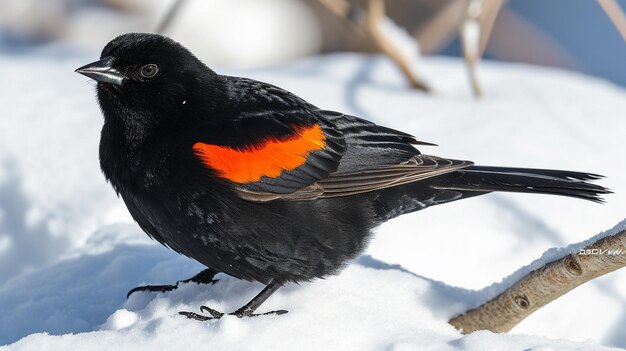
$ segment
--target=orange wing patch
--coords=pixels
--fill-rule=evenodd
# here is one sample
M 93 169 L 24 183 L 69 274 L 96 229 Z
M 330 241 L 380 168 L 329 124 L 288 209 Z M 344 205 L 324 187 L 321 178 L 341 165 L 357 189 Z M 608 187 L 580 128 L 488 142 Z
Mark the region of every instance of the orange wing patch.
M 237 183 L 258 182 L 262 176 L 274 178 L 280 176 L 283 171 L 291 171 L 304 164 L 309 153 L 326 147 L 326 138 L 320 126 L 316 124 L 311 126 L 296 127 L 292 136 L 281 139 L 271 137 L 253 145 L 247 146 L 241 149 L 198 142 L 194 144 L 193 148 L 196 154 L 206 166 L 217 171 L 221 177 Z

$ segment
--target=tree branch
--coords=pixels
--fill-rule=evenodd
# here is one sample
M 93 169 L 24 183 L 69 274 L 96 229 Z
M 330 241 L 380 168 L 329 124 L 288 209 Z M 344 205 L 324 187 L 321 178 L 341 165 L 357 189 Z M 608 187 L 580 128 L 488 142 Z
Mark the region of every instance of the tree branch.
M 482 56 L 485 50 L 491 34 L 494 25 L 499 12 L 503 5 L 505 0 L 486 0 L 484 6 L 483 15 L 481 19 L 481 33 L 480 40 L 479 57 L 483 57 Z
M 478 330 L 488 330 L 494 332 L 507 332 L 532 313 L 578 286 L 610 272 L 626 266 L 626 230 L 622 230 L 617 233 L 600 239 L 589 245 L 580 249 L 578 253 L 569 255 L 551 262 L 529 273 L 499 295 L 487 302 L 452 319 L 448 322 L 466 334 Z
M 612 22 L 624 40 L 626 42 L 626 16 L 621 8 L 618 3 L 614 0 L 598 0 L 599 5 L 600 5 Z
M 367 7 L 367 14 L 365 22 L 365 27 L 367 32 L 381 52 L 382 52 L 391 58 L 408 80 L 412 88 L 422 90 L 428 92 L 430 89 L 425 83 L 418 79 L 412 70 L 408 61 L 383 32 L 380 28 L 380 24 L 385 16 L 385 7 L 384 0 L 368 0 Z
M 459 23 L 462 19 L 466 8 L 465 0 L 452 0 L 443 4 L 440 9 L 413 33 L 419 42 L 421 51 L 425 54 L 430 54 L 439 50 L 454 39 L 458 33 Z
M 476 72 L 476 66 L 482 56 L 490 35 L 498 13 L 503 4 L 503 0 L 468 0 L 464 17 L 461 24 L 460 33 L 461 45 L 472 89 L 476 97 L 481 97 L 483 92 L 478 80 Z
M 384 0 L 367 0 L 367 6 L 364 19 L 360 18 L 359 9 L 352 6 L 345 0 L 319 0 L 328 10 L 337 16 L 356 25 L 360 32 L 367 36 L 376 46 L 379 50 L 393 61 L 409 82 L 412 88 L 419 89 L 427 92 L 431 90 L 417 75 L 412 69 L 408 61 L 401 52 L 381 29 L 380 25 L 385 16 L 385 11 Z

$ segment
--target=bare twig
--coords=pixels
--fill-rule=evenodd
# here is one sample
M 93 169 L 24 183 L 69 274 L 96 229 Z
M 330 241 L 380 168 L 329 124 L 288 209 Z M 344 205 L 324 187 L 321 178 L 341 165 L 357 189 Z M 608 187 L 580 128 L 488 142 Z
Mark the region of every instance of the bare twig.
M 430 18 L 413 33 L 420 45 L 422 52 L 427 54 L 435 52 L 454 39 L 458 31 L 459 23 L 462 19 L 466 6 L 464 0 L 452 0 L 443 5 L 439 11 Z
M 415 76 L 407 60 L 402 54 L 384 34 L 380 28 L 380 24 L 385 16 L 385 7 L 384 0 L 368 0 L 367 7 L 367 13 L 365 23 L 365 27 L 370 36 L 381 52 L 383 52 L 393 60 L 408 80 L 413 88 L 425 91 L 429 91 L 428 86 Z
M 599 5 L 601 6 L 616 28 L 624 40 L 626 42 L 626 16 L 616 0 L 598 0 Z
M 481 19 L 481 28 L 482 26 L 480 41 L 480 46 L 479 57 L 482 57 L 490 37 L 496 19 L 501 8 L 504 4 L 504 0 L 486 0 L 484 3 L 483 15 Z
M 471 86 L 475 96 L 480 97 L 483 95 L 482 90 L 478 82 L 476 71 L 476 66 L 480 53 L 480 43 L 481 29 L 480 20 L 483 10 L 483 4 L 484 0 L 468 0 L 464 17 L 461 24 L 460 35 L 462 49 Z
M 429 87 L 417 77 L 417 74 L 412 70 L 408 61 L 399 50 L 380 28 L 380 24 L 385 17 L 385 13 L 384 0 L 368 0 L 364 18 L 357 16 L 359 9 L 351 6 L 347 1 L 341 0 L 319 0 L 328 10 L 337 16 L 355 25 L 359 32 L 371 40 L 381 52 L 388 56 L 398 67 L 413 88 L 425 91 L 430 91 Z
M 503 0 L 468 0 L 464 18 L 461 24 L 460 37 L 465 61 L 472 89 L 476 97 L 481 97 L 483 93 L 476 74 L 476 67 L 483 53 L 491 33 L 492 28 L 499 10 L 503 4 Z
M 507 332 L 529 315 L 542 307 L 578 286 L 610 272 L 626 266 L 626 232 L 625 230 L 599 240 L 585 247 L 577 254 L 573 254 L 551 262 L 529 273 L 499 295 L 484 304 L 450 320 L 451 324 L 466 334 L 478 330 L 488 330 L 494 332 Z

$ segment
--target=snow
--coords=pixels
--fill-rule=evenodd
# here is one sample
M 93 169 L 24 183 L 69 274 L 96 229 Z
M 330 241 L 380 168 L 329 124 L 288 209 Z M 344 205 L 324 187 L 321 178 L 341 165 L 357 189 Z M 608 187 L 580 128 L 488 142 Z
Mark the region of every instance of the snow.
M 0 283 L 0 338 L 1 350 L 139 350 L 160 348 L 227 349 L 458 350 L 522 349 L 529 350 L 605 350 L 605 346 L 626 347 L 626 271 L 618 271 L 581 286 L 527 318 L 508 335 L 482 331 L 463 336 L 446 322 L 449 318 L 492 297 L 511 282 L 510 274 L 518 276 L 540 263 L 575 251 L 579 246 L 571 246 L 624 221 L 626 175 L 620 162 L 624 157 L 623 138 L 626 122 L 618 112 L 626 110 L 626 91 L 604 81 L 563 71 L 518 65 L 483 62 L 478 71 L 487 96 L 480 101 L 472 98 L 461 61 L 432 57 L 421 62 L 421 71 L 437 92 L 433 95 L 407 90 L 403 78 L 383 57 L 355 55 L 321 56 L 274 68 L 218 71 L 260 79 L 282 86 L 325 108 L 352 113 L 414 134 L 421 140 L 437 143 L 439 147 L 424 147 L 422 152 L 472 160 L 485 165 L 544 167 L 589 171 L 608 176 L 599 183 L 615 190 L 605 205 L 565 198 L 512 194 L 493 194 L 433 208 L 399 218 L 381 226 L 366 252 L 338 276 L 281 289 L 264 304 L 260 312 L 287 308 L 287 315 L 240 319 L 228 316 L 219 321 L 195 322 L 178 315 L 180 310 L 197 311 L 202 304 L 224 311 L 232 311 L 258 293 L 263 286 L 220 275 L 217 285 L 184 284 L 177 290 L 163 294 L 138 293 L 126 300 L 126 292 L 137 285 L 170 283 L 193 276 L 203 267 L 150 241 L 136 226 L 100 173 L 96 155 L 102 119 L 95 100 L 93 85 L 72 70 L 95 58 L 96 54 L 66 54 L 52 48 L 29 56 L 0 54 L 0 75 L 7 84 L 0 85 L 1 122 L 0 137 Z

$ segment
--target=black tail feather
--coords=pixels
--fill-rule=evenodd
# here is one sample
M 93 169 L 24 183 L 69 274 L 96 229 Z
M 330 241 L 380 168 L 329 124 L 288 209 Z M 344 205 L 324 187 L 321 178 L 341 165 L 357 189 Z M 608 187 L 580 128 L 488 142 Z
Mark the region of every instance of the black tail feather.
M 431 186 L 435 188 L 452 190 L 485 192 L 498 191 L 528 193 L 536 193 L 566 196 L 588 200 L 600 203 L 604 202 L 600 195 L 612 193 L 609 189 L 586 181 L 601 179 L 600 175 L 589 173 L 554 170 L 477 166 L 473 166 L 435 178 Z
M 562 180 L 580 180 L 584 181 L 591 180 L 596 180 L 604 178 L 604 176 L 591 173 L 570 171 L 546 169 L 522 168 L 502 167 L 480 166 L 473 165 L 467 169 L 473 171 L 514 174 L 524 174 L 536 177 L 545 177 L 558 178 Z

